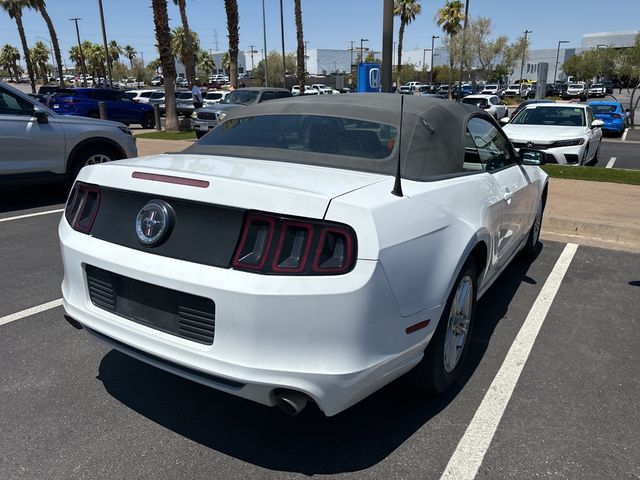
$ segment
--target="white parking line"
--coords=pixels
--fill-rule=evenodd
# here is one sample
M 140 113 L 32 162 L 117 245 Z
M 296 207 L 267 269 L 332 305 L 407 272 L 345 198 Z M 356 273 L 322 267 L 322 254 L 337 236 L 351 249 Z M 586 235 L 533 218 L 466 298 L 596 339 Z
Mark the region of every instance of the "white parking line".
M 440 479 L 474 479 L 480 467 L 529 355 L 536 338 L 568 268 L 579 245 L 575 244 L 567 244 L 541 290 L 511 347 L 504 361 L 450 460 Z
M 62 305 L 62 298 L 43 304 L 27 309 L 21 311 L 4 317 L 0 318 L 0 326 L 26 317 L 32 315 L 54 308 Z
M 621 138 L 621 141 L 626 141 L 627 133 L 628 135 L 629 128 L 626 128 Z
M 609 161 L 606 166 L 606 168 L 613 168 L 614 165 L 617 159 L 617 157 L 611 157 Z
M 4 218 L 0 219 L 0 223 L 9 221 L 38 216 L 50 214 L 63 212 L 65 210 L 63 209 L 54 209 L 56 210 L 52 210 L 21 215 L 12 217 Z

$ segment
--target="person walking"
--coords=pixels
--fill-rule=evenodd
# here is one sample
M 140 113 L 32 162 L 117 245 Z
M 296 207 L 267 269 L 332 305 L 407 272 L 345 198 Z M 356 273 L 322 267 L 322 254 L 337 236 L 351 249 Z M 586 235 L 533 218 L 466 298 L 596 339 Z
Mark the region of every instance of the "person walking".
M 201 90 L 199 87 L 198 82 L 195 82 L 192 87 L 191 91 L 193 99 L 195 109 L 201 108 L 203 105 L 203 98 Z
M 631 113 L 629 109 L 627 108 L 624 113 L 625 126 L 629 128 L 631 127 Z

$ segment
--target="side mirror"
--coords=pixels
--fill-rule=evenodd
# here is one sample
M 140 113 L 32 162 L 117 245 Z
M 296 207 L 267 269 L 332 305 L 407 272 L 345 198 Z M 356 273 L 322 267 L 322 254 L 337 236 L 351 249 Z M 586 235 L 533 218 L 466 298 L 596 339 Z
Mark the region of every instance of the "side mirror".
M 37 106 L 36 105 L 33 109 L 33 115 L 36 119 L 39 124 L 45 124 L 49 123 L 48 116 L 47 112 Z
M 545 155 L 542 151 L 534 149 L 524 148 L 520 148 L 519 153 L 521 160 L 523 165 L 535 165 L 539 166 L 545 164 Z
M 591 124 L 591 128 L 603 127 L 604 123 L 602 120 L 594 120 Z
M 509 123 L 510 119 L 509 117 L 504 117 L 500 119 L 500 123 L 505 125 Z

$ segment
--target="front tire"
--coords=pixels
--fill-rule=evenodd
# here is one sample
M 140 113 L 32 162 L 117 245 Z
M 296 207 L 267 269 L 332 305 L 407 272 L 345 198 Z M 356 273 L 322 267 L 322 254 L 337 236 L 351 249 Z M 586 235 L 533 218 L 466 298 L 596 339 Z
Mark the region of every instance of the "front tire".
M 69 173 L 69 180 L 73 182 L 83 167 L 107 162 L 119 159 L 120 157 L 114 150 L 114 149 L 107 146 L 99 145 L 91 146 L 91 145 L 82 149 L 76 154 L 71 166 Z
M 458 379 L 463 366 L 471 336 L 475 316 L 477 299 L 477 269 L 473 257 L 469 257 L 465 263 L 455 282 L 438 325 L 421 361 L 411 373 L 413 377 L 413 383 L 421 389 L 432 394 L 441 394 L 451 388 Z
M 536 254 L 539 244 L 539 240 L 545 205 L 546 205 L 546 190 L 538 206 L 538 207 L 534 221 L 530 229 L 526 244 L 523 249 L 523 253 L 527 256 L 532 257 Z

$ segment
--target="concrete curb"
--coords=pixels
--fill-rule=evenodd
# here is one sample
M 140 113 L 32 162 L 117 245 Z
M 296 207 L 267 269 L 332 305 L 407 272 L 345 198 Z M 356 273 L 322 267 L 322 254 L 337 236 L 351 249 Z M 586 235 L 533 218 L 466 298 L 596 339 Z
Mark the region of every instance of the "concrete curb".
M 542 232 L 546 234 L 560 236 L 570 236 L 574 238 L 619 244 L 618 247 L 622 249 L 636 251 L 640 250 L 640 228 L 632 226 L 607 224 L 603 223 L 590 222 L 549 215 L 543 219 Z

